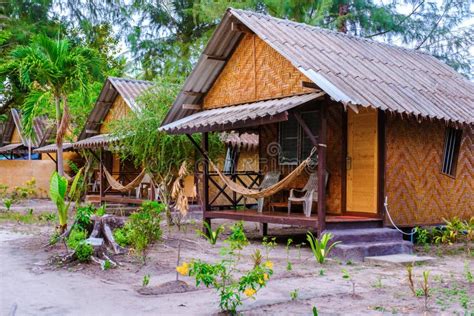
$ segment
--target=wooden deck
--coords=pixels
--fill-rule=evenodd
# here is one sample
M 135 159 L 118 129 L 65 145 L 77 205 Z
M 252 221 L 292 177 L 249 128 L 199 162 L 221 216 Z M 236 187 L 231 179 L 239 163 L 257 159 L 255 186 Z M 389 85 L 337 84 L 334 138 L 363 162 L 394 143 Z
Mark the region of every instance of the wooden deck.
M 307 217 L 301 213 L 291 213 L 289 216 L 287 212 L 274 212 L 266 211 L 259 213 L 255 210 L 218 210 L 214 211 L 204 211 L 204 218 L 209 219 L 215 219 L 219 218 L 240 221 L 240 220 L 244 221 L 264 223 L 279 224 L 318 228 L 318 221 L 317 214 Z M 358 224 L 365 224 L 382 225 L 382 219 L 377 217 L 371 217 L 348 215 L 326 215 L 326 221 L 328 228 L 340 224 L 352 224 L 356 226 Z
M 86 202 L 94 203 L 107 202 L 109 203 L 124 204 L 141 205 L 144 200 L 145 202 L 145 199 L 140 199 L 129 197 L 125 197 L 118 195 L 107 195 L 101 198 L 99 195 L 86 195 L 86 199 L 85 197 Z

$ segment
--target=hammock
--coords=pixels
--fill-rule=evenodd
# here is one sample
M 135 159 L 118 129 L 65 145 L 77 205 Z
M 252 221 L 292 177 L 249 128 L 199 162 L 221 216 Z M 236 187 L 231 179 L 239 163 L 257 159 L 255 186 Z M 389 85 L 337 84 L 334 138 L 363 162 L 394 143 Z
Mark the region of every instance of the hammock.
M 130 191 L 135 188 L 140 184 L 144 177 L 146 173 L 145 169 L 143 169 L 139 175 L 133 180 L 125 186 L 123 185 L 119 182 L 108 172 L 106 168 L 103 168 L 106 177 L 108 182 L 112 188 L 122 193 L 124 193 Z
M 211 166 L 217 173 L 224 183 L 233 191 L 240 194 L 250 198 L 265 198 L 273 195 L 284 188 L 290 183 L 297 177 L 301 174 L 301 173 L 311 161 L 311 158 L 317 148 L 313 148 L 309 156 L 299 165 L 290 173 L 283 179 L 275 184 L 268 187 L 258 190 L 254 189 L 250 189 L 240 184 L 233 181 L 228 177 L 221 173 L 219 169 L 216 165 L 209 160 Z

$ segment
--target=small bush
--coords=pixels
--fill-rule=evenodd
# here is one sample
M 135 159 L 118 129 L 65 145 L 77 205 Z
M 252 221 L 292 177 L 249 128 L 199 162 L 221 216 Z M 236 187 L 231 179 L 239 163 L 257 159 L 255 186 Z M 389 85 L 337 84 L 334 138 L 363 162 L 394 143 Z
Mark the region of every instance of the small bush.
M 95 209 L 91 204 L 87 204 L 89 205 L 77 207 L 75 218 L 75 222 L 77 227 L 81 229 L 86 230 L 89 226 L 91 224 L 91 220 L 90 217 L 95 213 Z
M 76 228 L 72 229 L 69 236 L 67 240 L 67 245 L 72 249 L 76 250 L 77 246 L 87 238 L 87 233 L 86 231 L 79 228 Z
M 117 243 L 122 246 L 130 246 L 140 255 L 145 259 L 145 252 L 149 244 L 153 243 L 161 238 L 162 232 L 160 225 L 161 219 L 161 214 L 164 209 L 164 205 L 155 201 L 148 201 L 143 203 L 138 212 L 131 214 L 128 221 L 123 228 L 114 230 L 114 237 Z
M 83 240 L 84 241 L 79 242 L 75 249 L 75 251 L 77 258 L 80 262 L 86 262 L 90 261 L 90 259 L 93 253 L 93 246 L 87 243 Z

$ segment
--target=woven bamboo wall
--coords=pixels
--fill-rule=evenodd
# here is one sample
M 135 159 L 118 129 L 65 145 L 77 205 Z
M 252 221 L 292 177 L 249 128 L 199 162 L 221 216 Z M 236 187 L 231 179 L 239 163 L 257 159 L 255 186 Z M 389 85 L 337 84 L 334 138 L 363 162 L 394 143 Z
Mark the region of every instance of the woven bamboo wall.
M 246 34 L 229 60 L 213 86 L 204 99 L 204 108 L 208 109 L 244 103 L 305 93 L 314 91 L 301 86 L 301 81 L 310 81 L 287 60 L 255 35 L 250 34 Z
M 118 95 L 111 107 L 109 111 L 104 119 L 100 129 L 100 133 L 102 134 L 110 132 L 109 131 L 109 126 L 110 122 L 118 120 L 123 118 L 127 116 L 130 110 L 129 106 L 126 103 L 123 98 L 119 95 Z
M 327 152 L 327 167 L 330 174 L 330 178 L 328 187 L 327 204 L 327 209 L 328 213 L 341 213 L 341 178 L 342 172 L 341 168 L 342 160 L 342 141 L 343 109 L 341 105 L 337 104 L 331 104 L 328 109 Z M 264 125 L 260 127 L 260 158 L 261 156 L 260 171 L 265 172 L 271 170 L 281 170 L 283 176 L 289 173 L 295 167 L 282 166 L 280 167 L 278 163 L 278 155 L 275 154 L 278 141 L 278 123 L 274 124 Z M 303 174 L 289 186 L 292 188 L 303 188 L 308 178 Z M 275 200 L 280 200 L 284 201 L 288 198 L 282 192 L 275 197 Z
M 386 134 L 386 179 L 385 188 L 388 199 L 390 211 L 395 223 L 404 226 L 426 225 L 442 223 L 442 219 L 457 216 L 463 218 L 474 216 L 474 129 L 473 125 L 464 127 L 456 175 L 455 179 L 444 175 L 440 173 L 445 133 L 445 123 L 424 121 L 420 124 L 414 119 L 402 119 L 398 116 L 389 115 L 387 119 Z

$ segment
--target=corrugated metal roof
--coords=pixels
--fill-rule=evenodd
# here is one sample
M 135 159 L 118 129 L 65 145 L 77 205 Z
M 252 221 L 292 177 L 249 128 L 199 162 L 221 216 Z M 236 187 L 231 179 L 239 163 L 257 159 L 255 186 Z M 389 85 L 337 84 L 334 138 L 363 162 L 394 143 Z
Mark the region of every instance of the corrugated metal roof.
M 33 152 L 38 153 L 50 153 L 57 152 L 57 148 L 56 144 L 50 144 L 33 150 Z M 73 149 L 73 143 L 72 143 L 66 142 L 68 143 L 63 143 L 63 151 L 65 152 L 74 150 Z
M 15 144 L 11 144 L 1 147 L 0 148 L 0 153 L 7 153 L 13 151 L 22 147 L 24 148 L 24 145 L 21 143 L 13 143 Z
M 106 147 L 118 139 L 108 134 L 101 134 L 95 136 L 84 139 L 73 143 L 73 147 L 74 149 L 95 148 Z
M 208 44 L 198 63 L 189 77 L 163 123 L 167 124 L 193 113 L 181 108 L 184 103 L 199 103 L 202 97 L 187 95 L 183 91 L 190 91 L 206 93 L 225 65 L 225 61 L 219 61 L 207 58 L 208 55 L 227 59 L 243 34 L 231 31 L 231 21 L 239 21 L 291 62 L 298 69 L 335 100 L 347 104 L 369 106 L 395 112 L 466 123 L 474 123 L 474 84 L 434 57 L 428 54 L 391 45 L 286 20 L 279 19 L 249 11 L 229 9 Z
M 24 135 L 23 129 L 21 123 L 21 116 L 18 110 L 14 109 L 11 109 L 11 116 L 18 131 L 22 142 L 24 146 L 28 147 L 30 142 L 32 147 L 36 147 L 41 146 L 46 143 L 54 132 L 56 128 L 52 125 L 48 125 L 46 116 L 42 116 L 38 117 L 33 120 L 33 137 L 31 140 Z M 13 134 L 11 132 L 10 139 Z
M 223 130 L 230 130 L 234 124 L 245 122 L 251 127 L 252 121 L 257 122 L 254 126 L 260 124 L 256 120 L 262 118 L 271 118 L 271 117 L 318 98 L 324 95 L 324 92 L 319 92 L 282 98 L 256 102 L 233 106 L 202 111 L 163 126 L 158 130 L 170 133 L 192 133 L 210 130 L 216 131 Z
M 136 98 L 149 88 L 153 86 L 153 83 L 149 81 L 138 80 L 123 78 L 108 77 L 105 82 L 100 94 L 94 106 L 78 139 L 79 140 L 83 140 L 92 135 L 92 131 L 98 131 L 110 108 L 118 95 L 122 96 L 127 105 L 134 111 L 138 110 L 138 106 L 136 102 Z
M 226 145 L 234 147 L 238 147 L 242 149 L 246 149 L 249 150 L 258 148 L 259 142 L 259 135 L 254 133 L 239 133 L 232 131 L 230 132 L 225 132 L 221 133 L 220 138 Z

